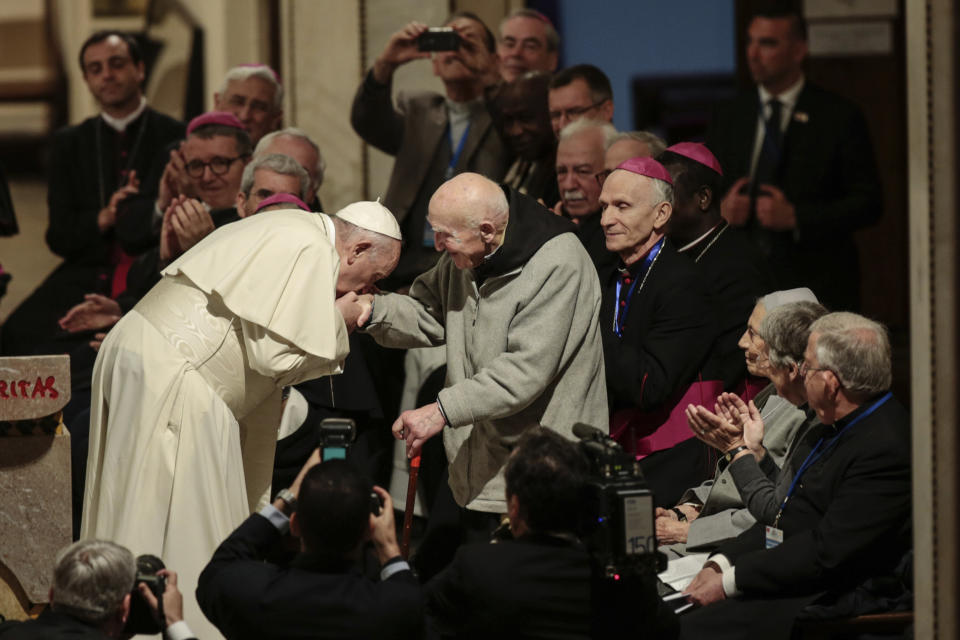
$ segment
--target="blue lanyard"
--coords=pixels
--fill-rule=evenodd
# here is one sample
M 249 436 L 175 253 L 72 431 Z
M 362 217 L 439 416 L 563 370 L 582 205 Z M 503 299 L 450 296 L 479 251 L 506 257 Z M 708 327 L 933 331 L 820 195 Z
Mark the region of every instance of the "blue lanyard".
M 798 483 L 803 474 L 840 440 L 840 437 L 853 426 L 870 415 L 888 400 L 892 397 L 892 393 L 888 392 L 848 424 L 834 437 L 823 451 L 819 451 L 820 447 L 824 442 L 825 438 L 821 437 L 801 465 L 796 474 L 781 505 L 773 526 L 778 526 L 784 508 L 790 498 L 793 494 Z
M 455 168 L 463 152 L 470 128 L 470 124 L 469 121 L 456 147 L 451 156 L 446 173 L 446 179 L 452 178 L 454 174 Z M 450 140 L 451 149 L 453 149 L 452 129 L 448 124 L 448 129 Z
M 628 291 L 626 302 L 624 306 L 622 316 L 620 313 L 620 297 L 622 289 L 622 279 L 618 276 L 616 286 L 616 296 L 614 302 L 613 330 L 618 338 L 622 338 L 623 329 L 625 324 L 630 305 L 633 298 L 634 290 L 643 279 L 662 248 L 665 238 L 661 238 L 653 247 L 645 258 L 637 275 L 630 287 Z

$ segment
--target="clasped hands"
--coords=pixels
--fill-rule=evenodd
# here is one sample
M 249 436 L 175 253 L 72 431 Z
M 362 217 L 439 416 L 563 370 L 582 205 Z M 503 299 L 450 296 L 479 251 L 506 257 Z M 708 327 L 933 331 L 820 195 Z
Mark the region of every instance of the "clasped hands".
M 681 504 L 674 508 L 684 514 L 686 519 L 681 521 L 678 514 L 673 509 L 655 508 L 655 534 L 659 544 L 681 543 L 686 542 L 691 522 L 696 519 L 699 514 L 699 508 L 692 504 Z
M 789 201 L 782 190 L 773 185 L 761 184 L 758 188 L 758 193 L 756 199 L 756 213 L 757 221 L 761 227 L 777 231 L 793 230 L 797 226 L 795 206 Z M 732 226 L 742 226 L 747 223 L 750 213 L 750 195 L 741 192 L 749 186 L 749 178 L 743 177 L 733 183 L 721 202 L 721 214 Z

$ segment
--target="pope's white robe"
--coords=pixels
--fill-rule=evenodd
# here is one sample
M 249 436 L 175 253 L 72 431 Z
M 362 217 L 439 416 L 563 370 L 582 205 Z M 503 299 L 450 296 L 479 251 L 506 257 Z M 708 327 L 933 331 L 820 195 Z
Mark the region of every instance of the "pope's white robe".
M 339 372 L 349 349 L 347 330 L 334 304 L 339 262 L 333 243 L 333 225 L 327 216 L 296 211 L 270 211 L 224 226 L 207 237 L 163 271 L 163 279 L 109 332 L 100 349 L 93 375 L 90 435 L 81 538 L 111 539 L 138 554 L 153 553 L 179 574 L 179 587 L 184 595 L 186 620 L 198 638 L 218 635 L 196 606 L 194 594 L 198 577 L 218 545 L 268 496 L 281 409 L 280 387 Z

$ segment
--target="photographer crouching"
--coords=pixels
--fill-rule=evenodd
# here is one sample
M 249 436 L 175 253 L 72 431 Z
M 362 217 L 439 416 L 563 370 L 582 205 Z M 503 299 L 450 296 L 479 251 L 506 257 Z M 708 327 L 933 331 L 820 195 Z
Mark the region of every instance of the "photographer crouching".
M 53 585 L 50 590 L 50 604 L 37 619 L 23 622 L 10 621 L 0 625 L 0 636 L 5 640 L 48 640 L 62 638 L 97 640 L 132 637 L 135 633 L 157 633 L 163 630 L 166 640 L 184 640 L 195 637 L 182 618 L 182 596 L 177 587 L 177 573 L 163 569 L 145 572 L 144 561 L 149 555 L 136 559 L 128 549 L 108 541 L 82 540 L 61 550 L 55 562 Z M 142 610 L 136 621 L 131 620 L 131 610 Z
M 203 612 L 228 639 L 314 637 L 359 638 L 412 638 L 421 634 L 423 614 L 420 585 L 401 556 L 396 537 L 393 507 L 389 494 L 380 487 L 371 487 L 348 461 L 336 459 L 321 462 L 321 451 L 317 448 L 289 489 L 280 491 L 276 500 L 251 516 L 221 544 L 199 578 L 197 600 Z M 285 531 L 300 539 L 300 552 L 288 567 L 264 561 L 282 543 Z M 366 542 L 371 541 L 381 567 L 379 582 L 362 575 L 360 569 Z
M 677 635 L 677 624 L 672 612 L 663 607 L 652 580 L 608 580 L 600 563 L 577 536 L 584 526 L 582 515 L 589 497 L 590 465 L 581 449 L 555 432 L 539 427 L 530 430 L 510 455 L 505 471 L 509 529 L 497 543 L 461 546 L 451 564 L 428 583 L 425 590 L 428 617 L 435 633 L 443 637 L 470 638 L 512 637 L 567 638 L 631 637 L 671 638 Z

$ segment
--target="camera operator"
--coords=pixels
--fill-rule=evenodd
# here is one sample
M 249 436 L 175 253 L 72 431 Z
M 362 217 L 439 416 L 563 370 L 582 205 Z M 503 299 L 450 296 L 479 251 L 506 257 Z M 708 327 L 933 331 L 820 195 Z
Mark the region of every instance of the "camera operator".
M 577 535 L 588 476 L 588 462 L 576 445 L 551 430 L 537 427 L 527 432 L 511 455 L 505 469 L 510 539 L 490 544 L 477 544 L 460 547 L 452 563 L 425 586 L 428 619 L 439 635 L 466 638 L 514 637 L 567 638 L 607 637 L 609 631 L 644 632 L 645 637 L 675 637 L 676 626 L 671 613 L 666 613 L 669 629 L 662 631 L 656 611 L 659 601 L 653 588 L 641 588 L 638 582 L 624 583 L 625 589 L 609 588 L 592 568 L 590 554 Z
M 158 609 L 158 600 L 144 583 L 136 585 L 137 563 L 132 553 L 126 548 L 108 541 L 94 540 L 83 540 L 70 545 L 59 552 L 54 568 L 53 585 L 50 590 L 50 605 L 33 621 L 0 623 L 0 636 L 5 640 L 50 640 L 61 638 L 100 640 L 107 638 L 130 638 L 133 634 L 126 629 L 135 587 L 156 617 Z M 194 636 L 182 618 L 182 596 L 177 587 L 176 572 L 161 570 L 157 574 L 164 576 L 166 586 L 162 596 L 165 627 L 164 637 L 168 640 L 186 640 Z
M 382 504 L 372 499 L 370 485 L 352 465 L 344 460 L 322 461 L 319 448 L 310 457 L 289 489 L 280 491 L 276 500 L 251 516 L 222 543 L 200 576 L 196 599 L 205 615 L 228 639 L 251 638 L 333 637 L 340 638 L 406 638 L 420 636 L 423 618 L 421 588 L 400 554 L 396 536 L 392 502 L 388 493 L 380 487 L 372 487 Z M 264 561 L 277 547 L 287 529 L 300 540 L 300 552 L 287 567 Z M 359 569 L 366 541 L 371 541 L 381 566 L 379 583 L 361 574 Z

